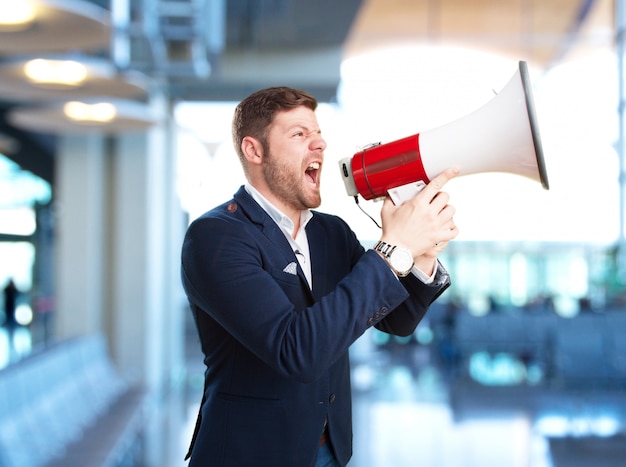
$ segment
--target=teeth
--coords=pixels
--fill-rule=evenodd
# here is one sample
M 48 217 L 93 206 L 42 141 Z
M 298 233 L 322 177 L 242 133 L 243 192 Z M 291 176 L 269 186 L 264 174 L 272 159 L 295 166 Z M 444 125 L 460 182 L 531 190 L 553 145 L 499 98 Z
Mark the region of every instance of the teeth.
M 313 162 L 315 163 L 310 164 L 308 168 L 308 169 L 313 170 L 317 170 L 321 167 L 320 166 L 319 162 Z

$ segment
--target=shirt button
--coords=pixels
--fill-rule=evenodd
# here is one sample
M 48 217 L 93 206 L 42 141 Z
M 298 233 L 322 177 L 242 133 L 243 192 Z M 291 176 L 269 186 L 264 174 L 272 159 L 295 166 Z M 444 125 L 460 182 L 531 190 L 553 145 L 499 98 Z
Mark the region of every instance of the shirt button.
M 331 404 L 334 403 L 336 396 L 334 393 L 329 396 L 329 401 Z

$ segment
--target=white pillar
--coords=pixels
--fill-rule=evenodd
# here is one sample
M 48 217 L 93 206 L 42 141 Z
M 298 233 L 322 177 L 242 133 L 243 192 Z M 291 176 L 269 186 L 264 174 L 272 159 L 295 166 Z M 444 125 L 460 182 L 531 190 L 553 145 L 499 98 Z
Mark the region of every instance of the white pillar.
M 105 234 L 106 201 L 104 192 L 106 172 L 102 137 L 94 135 L 68 135 L 60 138 L 55 162 L 56 166 L 55 201 L 55 300 L 54 335 L 60 339 L 101 331 L 103 323 L 103 313 L 105 305 L 104 290 L 106 277 Z
M 183 216 L 176 195 L 175 153 L 172 148 L 169 119 L 147 132 L 118 135 L 111 155 L 113 159 L 112 184 L 112 262 L 111 275 L 113 300 L 111 309 L 112 317 L 111 337 L 115 358 L 128 378 L 142 380 L 152 388 L 163 388 L 174 374 L 181 371 L 184 365 L 182 348 L 183 316 L 180 301 L 182 290 L 178 273 L 181 236 L 184 229 Z M 163 115 L 169 115 L 166 102 L 158 100 L 152 102 Z
M 180 248 L 186 224 L 176 193 L 175 152 L 173 148 L 169 104 L 165 98 L 157 96 L 152 101 L 163 122 L 147 131 L 120 134 L 109 137 L 85 134 L 61 136 L 58 149 L 56 198 L 58 209 L 56 228 L 56 338 L 102 332 L 107 335 L 110 349 L 117 367 L 128 380 L 142 382 L 158 395 L 171 381 L 184 373 L 184 296 L 179 278 Z

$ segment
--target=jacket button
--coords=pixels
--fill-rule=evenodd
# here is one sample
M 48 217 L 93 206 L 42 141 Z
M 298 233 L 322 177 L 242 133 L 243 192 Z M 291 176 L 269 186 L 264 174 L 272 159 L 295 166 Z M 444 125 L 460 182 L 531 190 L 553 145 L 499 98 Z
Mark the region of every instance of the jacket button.
M 331 404 L 334 403 L 336 396 L 334 393 L 329 396 L 329 401 Z

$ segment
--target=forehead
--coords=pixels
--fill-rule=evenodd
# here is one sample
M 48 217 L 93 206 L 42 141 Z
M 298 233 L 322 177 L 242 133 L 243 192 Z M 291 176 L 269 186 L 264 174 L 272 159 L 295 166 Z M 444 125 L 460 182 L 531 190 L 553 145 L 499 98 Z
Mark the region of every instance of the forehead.
M 276 127 L 278 129 L 287 129 L 293 127 L 303 127 L 310 130 L 317 129 L 318 125 L 317 119 L 314 111 L 304 106 L 300 106 L 293 109 L 279 111 L 275 115 L 273 120 L 272 127 Z

